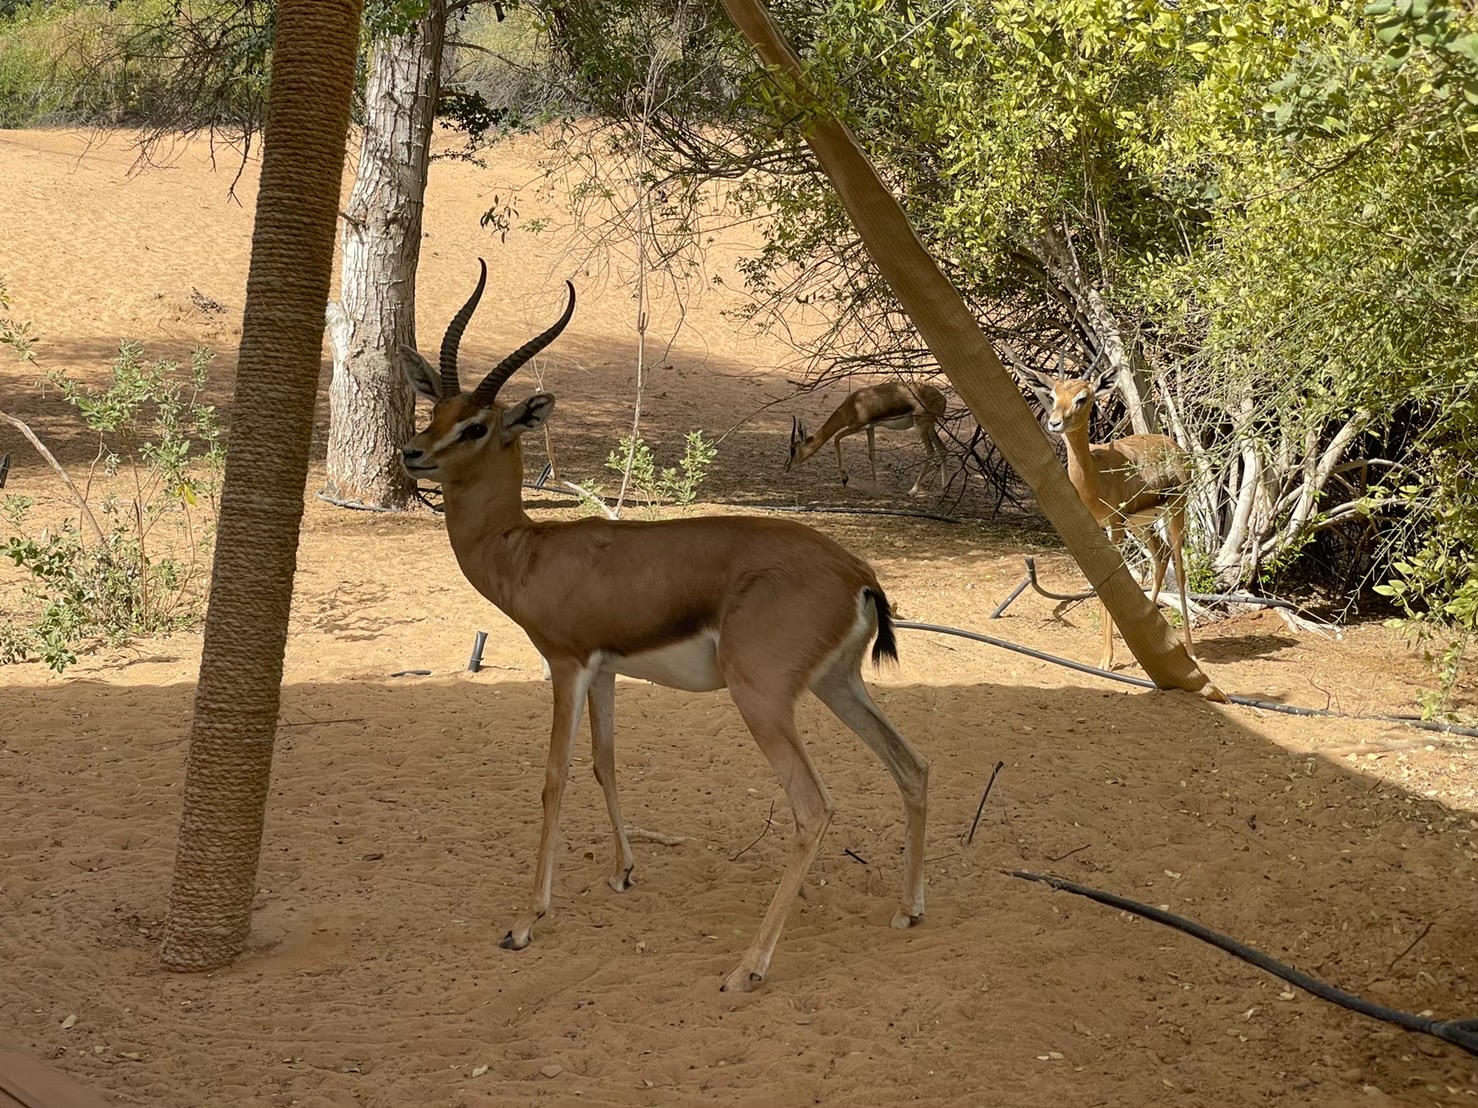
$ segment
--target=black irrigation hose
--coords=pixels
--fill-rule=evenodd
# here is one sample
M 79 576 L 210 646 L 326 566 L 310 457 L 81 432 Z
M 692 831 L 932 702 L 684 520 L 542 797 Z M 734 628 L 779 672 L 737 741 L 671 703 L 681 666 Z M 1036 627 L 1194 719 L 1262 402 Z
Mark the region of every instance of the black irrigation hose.
M 919 518 L 952 524 L 958 524 L 962 521 L 957 518 L 921 510 L 860 507 L 749 504 L 748 504 L 737 505 L 748 510 L 796 513 L 867 515 Z
M 925 631 L 956 636 L 1022 654 L 1035 659 L 1063 666 L 1084 673 L 1108 678 L 1143 688 L 1152 689 L 1157 687 L 1153 682 L 1147 679 L 1118 674 L 1085 664 L 1058 657 L 1023 645 L 979 633 L 942 625 L 910 621 L 894 620 L 893 627 L 901 629 Z
M 389 514 L 398 513 L 401 509 L 368 504 L 358 500 L 341 499 L 321 491 L 316 494 L 317 499 L 334 506 L 359 511 Z
M 1149 905 L 1053 876 L 1018 870 L 1004 870 L 1011 877 L 1047 884 L 1055 889 L 1075 894 L 1143 917 L 1193 936 L 1294 985 L 1319 998 L 1375 1019 L 1394 1024 L 1407 1030 L 1436 1037 L 1478 1057 L 1478 1019 L 1440 1021 L 1382 1006 L 1330 985 L 1279 962 L 1267 955 L 1191 920 Z
M 955 636 L 993 646 L 1087 674 L 1142 688 L 1153 689 L 1158 687 L 1150 680 L 1117 673 L 1067 659 L 999 638 L 949 626 L 909 621 L 895 621 L 894 627 Z M 1331 710 L 1290 705 L 1233 694 L 1226 698 L 1232 704 L 1285 714 L 1314 717 L 1341 718 L 1396 723 L 1427 731 L 1478 738 L 1478 728 L 1474 728 L 1398 715 L 1355 715 Z

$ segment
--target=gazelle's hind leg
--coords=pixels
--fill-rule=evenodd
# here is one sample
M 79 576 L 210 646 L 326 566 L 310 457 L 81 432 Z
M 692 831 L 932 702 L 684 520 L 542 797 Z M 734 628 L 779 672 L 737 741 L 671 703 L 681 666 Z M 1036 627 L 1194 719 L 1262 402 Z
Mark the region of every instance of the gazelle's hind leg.
M 554 709 L 543 796 L 543 822 L 535 870 L 534 886 L 531 905 L 499 943 L 503 948 L 516 950 L 524 949 L 532 939 L 534 925 L 547 914 L 550 905 L 558 830 L 559 811 L 584 703 L 592 676 L 590 669 L 561 664 L 553 665 Z
M 794 724 L 794 691 L 754 684 L 726 671 L 732 696 L 753 736 L 785 789 L 795 820 L 795 835 L 785 871 L 750 946 L 737 967 L 723 980 L 722 991 L 750 991 L 764 980 L 784 925 L 819 849 L 820 842 L 832 818 L 835 807 L 809 756 Z
M 919 434 L 925 449 L 925 461 L 913 486 L 909 491 L 909 495 L 913 496 L 921 494 L 924 480 L 928 474 L 931 466 L 937 466 L 941 495 L 945 488 L 945 450 L 937 435 L 936 426 L 932 417 L 924 416 L 915 419 L 914 425 Z
M 897 784 L 902 799 L 906 823 L 902 904 L 891 922 L 895 928 L 906 929 L 923 919 L 925 898 L 923 868 L 929 763 L 911 746 L 873 702 L 860 673 L 861 663 L 871 625 L 869 620 L 860 643 L 849 646 L 810 686 L 820 700 L 880 758 Z
M 875 429 L 873 425 L 869 424 L 866 428 L 867 441 L 869 458 L 871 469 L 871 479 L 875 485 L 877 482 L 876 462 L 875 449 Z
M 614 672 L 601 672 L 593 678 L 588 695 L 594 774 L 603 791 L 613 831 L 615 854 L 614 870 L 606 882 L 617 893 L 631 888 L 634 857 L 624 828 L 616 786 L 614 747 L 614 720 L 615 676 Z
M 724 990 L 747 991 L 760 983 L 767 972 L 786 919 L 802 887 L 835 808 L 795 726 L 795 705 L 805 686 L 806 674 L 818 664 L 811 636 L 774 636 L 774 628 L 785 626 L 793 618 L 791 594 L 760 588 L 741 593 L 729 606 L 719 628 L 719 667 L 742 718 L 785 790 L 796 823 L 787 866 L 748 950 L 723 983 Z M 835 642 L 844 636 L 851 612 L 831 610 L 823 600 L 821 621 L 813 632 L 823 640 L 838 632 Z M 818 580 L 810 588 L 818 600 L 837 591 L 833 582 Z
M 1185 519 L 1184 510 L 1177 508 L 1170 511 L 1165 515 L 1171 554 L 1174 564 L 1182 618 L 1184 642 L 1188 653 L 1192 659 L 1196 657 L 1192 641 L 1190 620 L 1187 595 L 1189 588 L 1184 563 Z

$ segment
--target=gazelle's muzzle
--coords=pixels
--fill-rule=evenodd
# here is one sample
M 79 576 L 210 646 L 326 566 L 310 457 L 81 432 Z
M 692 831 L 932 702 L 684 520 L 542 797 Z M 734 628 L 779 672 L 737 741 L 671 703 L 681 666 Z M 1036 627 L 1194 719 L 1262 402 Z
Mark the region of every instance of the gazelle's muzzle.
M 429 462 L 429 457 L 425 451 L 415 445 L 415 440 L 401 447 L 401 465 L 413 477 L 422 477 L 435 472 L 437 467 Z

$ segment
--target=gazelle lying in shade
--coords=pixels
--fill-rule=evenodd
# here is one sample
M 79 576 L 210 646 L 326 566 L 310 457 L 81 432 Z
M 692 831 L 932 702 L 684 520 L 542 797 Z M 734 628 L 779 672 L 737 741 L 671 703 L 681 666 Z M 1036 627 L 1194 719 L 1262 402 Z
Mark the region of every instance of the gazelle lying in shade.
M 930 464 L 937 464 L 941 491 L 944 487 L 945 448 L 938 438 L 937 426 L 946 413 L 946 399 L 940 390 L 928 384 L 912 385 L 896 382 L 885 382 L 859 389 L 849 394 L 815 434 L 807 435 L 804 425 L 794 417 L 785 471 L 808 460 L 829 441 L 833 441 L 842 485 L 848 484 L 848 475 L 842 463 L 841 439 L 861 431 L 866 431 L 872 479 L 876 483 L 875 430 L 879 426 L 892 430 L 916 429 L 924 444 L 926 456 L 924 465 L 909 494 L 917 495 Z
M 874 665 L 897 657 L 888 602 L 870 565 L 810 527 L 782 519 L 707 517 L 665 521 L 530 521 L 522 505 L 522 436 L 543 426 L 554 408 L 554 397 L 541 392 L 512 405 L 498 402 L 499 390 L 514 371 L 561 333 L 574 311 L 574 288 L 561 319 L 495 367 L 471 392 L 462 392 L 457 375 L 458 343 L 485 287 L 485 264 L 475 291 L 447 328 L 437 372 L 415 349 L 402 348 L 405 371 L 417 392 L 435 402 L 429 425 L 402 448 L 403 464 L 413 476 L 442 483 L 447 531 L 459 565 L 470 583 L 522 628 L 550 666 L 554 694 L 553 722 L 543 793 L 543 820 L 531 903 L 500 944 L 521 950 L 550 908 L 559 811 L 582 710 L 589 705 L 595 774 L 604 794 L 614 834 L 614 869 L 607 883 L 619 893 L 629 887 L 634 863 L 616 795 L 613 729 L 615 680 L 618 673 L 693 692 L 726 688 L 785 789 L 797 825 L 788 866 L 749 949 L 721 987 L 747 991 L 764 979 L 786 918 L 832 817 L 833 803 L 795 727 L 795 703 L 808 687 L 883 760 L 901 791 L 906 819 L 903 898 L 892 925 L 907 929 L 924 915 L 923 856 L 928 766 L 870 699 L 860 669 L 870 640 Z
M 1062 435 L 1066 445 L 1068 475 L 1079 496 L 1113 543 L 1121 542 L 1127 529 L 1135 534 L 1148 548 L 1154 565 L 1151 601 L 1157 601 L 1167 570 L 1167 549 L 1156 530 L 1156 523 L 1164 518 L 1169 538 L 1169 553 L 1174 562 L 1186 651 L 1194 658 L 1184 563 L 1187 491 L 1192 477 L 1183 449 L 1167 435 L 1134 434 L 1103 444 L 1089 444 L 1091 416 L 1096 397 L 1103 389 L 1108 367 L 1075 378 L 1062 375 L 1065 359 L 1059 358 L 1058 377 L 1051 378 L 1018 362 L 1019 371 L 1048 413 L 1048 431 Z M 1114 649 L 1112 617 L 1106 605 L 1102 607 L 1103 641 L 1100 669 L 1112 669 Z

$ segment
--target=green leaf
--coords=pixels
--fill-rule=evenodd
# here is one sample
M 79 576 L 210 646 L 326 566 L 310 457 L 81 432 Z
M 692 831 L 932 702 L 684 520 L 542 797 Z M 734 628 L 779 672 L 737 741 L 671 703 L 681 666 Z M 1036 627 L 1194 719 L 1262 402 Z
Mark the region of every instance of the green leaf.
M 1472 32 L 1460 36 L 1444 44 L 1444 49 L 1478 63 L 1478 32 Z

